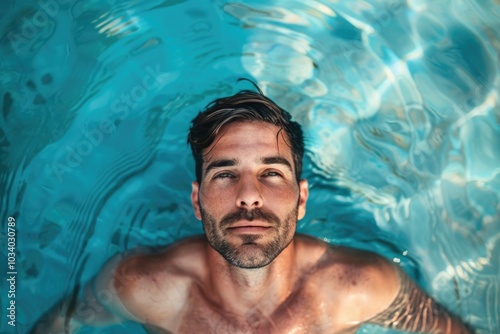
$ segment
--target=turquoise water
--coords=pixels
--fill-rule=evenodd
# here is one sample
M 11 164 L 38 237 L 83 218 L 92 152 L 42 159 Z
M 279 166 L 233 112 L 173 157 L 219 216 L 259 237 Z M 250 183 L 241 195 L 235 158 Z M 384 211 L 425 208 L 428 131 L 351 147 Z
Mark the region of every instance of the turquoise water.
M 1 14 L 0 65 L 1 246 L 1 268 L 7 267 L 7 217 L 14 216 L 17 226 L 16 329 L 12 328 L 2 316 L 0 333 L 25 333 L 41 314 L 76 285 L 88 281 L 111 255 L 141 245 L 162 245 L 203 231 L 193 215 L 189 201 L 190 183 L 194 178 L 194 164 L 185 141 L 190 119 L 212 99 L 251 87 L 235 80 L 240 77 L 250 78 L 302 123 L 308 140 L 304 175 L 312 184 L 307 217 L 299 223 L 299 231 L 334 243 L 371 250 L 399 263 L 427 292 L 482 333 L 500 333 L 500 109 L 499 104 L 500 4 L 487 1 L 330 1 L 113 1 L 43 0 L 39 2 L 3 2 Z M 132 323 L 104 329 L 85 329 L 85 333 L 142 333 L 140 327 Z M 2 278 L 2 309 L 7 306 L 7 286 Z M 366 326 L 359 333 L 390 333 L 385 330 Z

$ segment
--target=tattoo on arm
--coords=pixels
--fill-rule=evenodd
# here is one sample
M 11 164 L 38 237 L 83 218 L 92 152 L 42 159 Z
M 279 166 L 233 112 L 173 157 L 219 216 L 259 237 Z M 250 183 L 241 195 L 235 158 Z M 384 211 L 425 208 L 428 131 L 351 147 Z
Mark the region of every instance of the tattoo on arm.
M 399 330 L 421 333 L 444 334 L 462 334 L 472 333 L 462 325 L 457 323 L 457 319 L 451 316 L 446 309 L 437 303 L 424 293 L 404 274 L 400 274 L 400 289 L 395 299 L 388 308 L 371 319 L 366 322 Z M 458 326 L 459 332 L 456 331 Z

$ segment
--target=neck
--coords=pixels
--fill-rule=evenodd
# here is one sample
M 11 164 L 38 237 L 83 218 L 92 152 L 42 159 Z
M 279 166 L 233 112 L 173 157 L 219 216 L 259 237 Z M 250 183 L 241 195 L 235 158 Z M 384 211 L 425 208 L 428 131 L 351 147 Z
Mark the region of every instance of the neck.
M 278 256 L 275 260 L 265 267 L 254 269 L 245 269 L 236 267 L 227 262 L 220 254 L 208 245 L 208 266 L 215 269 L 210 271 L 210 287 L 215 301 L 224 309 L 240 315 L 245 315 L 253 311 L 257 311 L 267 313 L 273 311 L 275 307 L 284 301 L 289 295 L 293 288 L 298 276 L 295 264 L 295 241 L 293 240 Z

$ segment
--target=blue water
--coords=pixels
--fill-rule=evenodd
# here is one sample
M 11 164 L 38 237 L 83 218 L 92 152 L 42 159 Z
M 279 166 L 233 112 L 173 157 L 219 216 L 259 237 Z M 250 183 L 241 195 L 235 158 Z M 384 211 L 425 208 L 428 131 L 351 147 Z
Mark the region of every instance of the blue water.
M 23 333 L 57 300 L 91 278 L 111 255 L 141 245 L 162 245 L 203 231 L 193 215 L 189 201 L 190 183 L 194 178 L 194 163 L 185 141 L 190 120 L 211 100 L 251 86 L 235 82 L 238 77 L 252 78 L 272 98 L 303 124 L 307 140 L 304 176 L 311 182 L 311 195 L 306 218 L 299 222 L 299 231 L 331 242 L 374 251 L 400 264 L 429 294 L 482 333 L 500 333 L 500 110 L 499 103 L 500 5 L 494 1 L 240 1 L 100 1 L 46 0 L 32 1 L 3 1 L 0 16 L 0 99 L 1 278 L 7 265 L 7 217 L 16 217 L 17 328 L 13 329 L 2 315 L 0 333 Z M 83 333 L 142 333 L 138 325 L 129 323 L 104 329 L 85 329 Z M 7 305 L 7 286 L 2 278 L 2 311 Z M 359 333 L 390 333 L 385 330 L 366 326 Z

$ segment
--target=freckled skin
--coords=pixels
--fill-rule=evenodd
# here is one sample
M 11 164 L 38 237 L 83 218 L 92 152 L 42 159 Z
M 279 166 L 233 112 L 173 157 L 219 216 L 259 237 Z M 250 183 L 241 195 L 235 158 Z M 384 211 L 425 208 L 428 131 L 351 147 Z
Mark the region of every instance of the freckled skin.
M 263 122 L 230 123 L 223 127 L 206 153 L 201 184 L 193 181 L 191 198 L 196 217 L 203 220 L 206 236 L 184 240 L 155 254 L 132 255 L 111 260 L 94 282 L 93 290 L 106 289 L 116 294 L 112 304 L 106 305 L 111 323 L 122 317 L 139 322 L 151 333 L 355 333 L 360 326 L 369 323 L 401 330 L 430 333 L 471 333 L 462 324 L 426 295 L 399 269 L 384 259 L 372 253 L 328 245 L 314 238 L 295 234 L 296 222 L 305 216 L 308 193 L 308 181 L 295 179 L 292 154 L 278 128 Z M 77 310 L 83 306 L 84 301 L 68 313 L 84 324 L 92 320 L 82 319 Z M 105 318 L 104 310 L 97 318 Z

